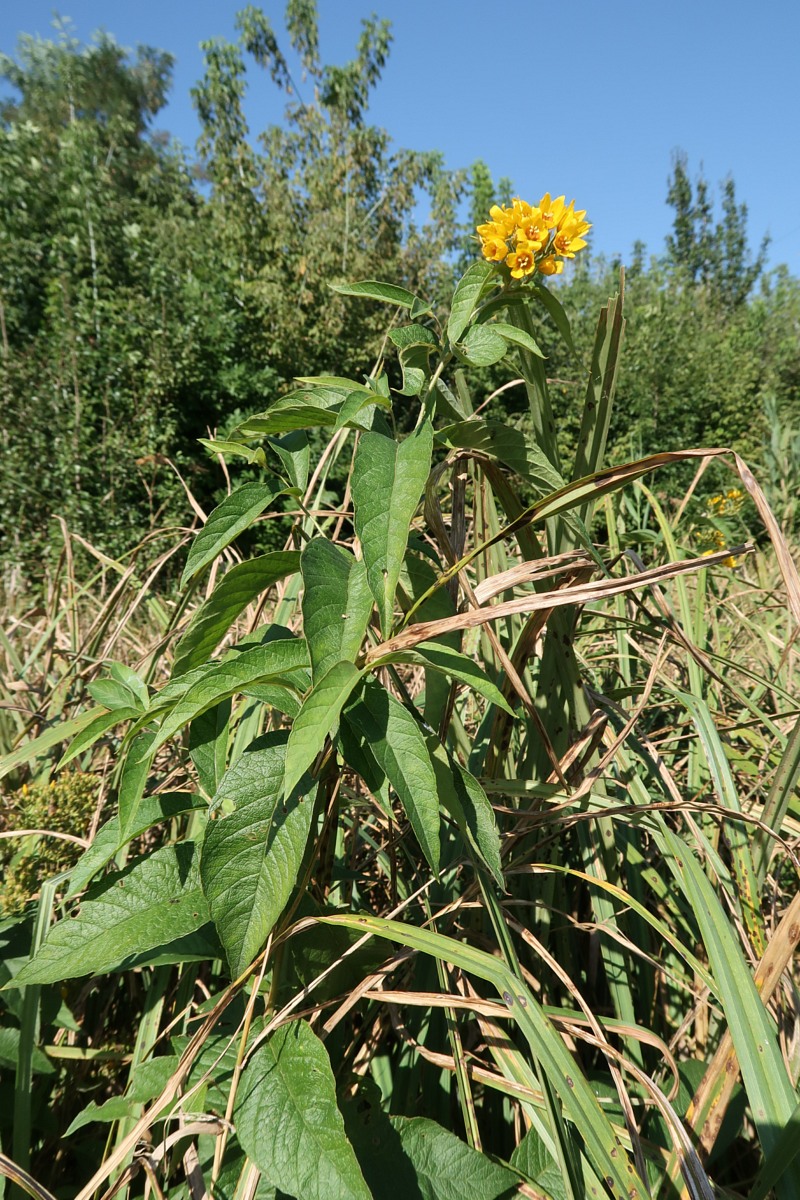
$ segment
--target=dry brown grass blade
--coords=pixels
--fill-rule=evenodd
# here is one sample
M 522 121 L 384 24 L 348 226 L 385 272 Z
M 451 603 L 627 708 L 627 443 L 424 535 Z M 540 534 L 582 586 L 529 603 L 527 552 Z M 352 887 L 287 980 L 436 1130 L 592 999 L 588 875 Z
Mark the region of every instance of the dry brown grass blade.
M 520 563 L 509 569 L 485 580 L 473 588 L 477 604 L 482 605 L 504 591 L 509 590 L 521 584 L 529 583 L 562 573 L 570 572 L 579 568 L 594 568 L 595 564 L 591 558 L 581 551 L 570 551 L 560 555 Z
M 10 1180 L 29 1195 L 38 1200 L 55 1200 L 51 1193 L 37 1182 L 25 1170 L 18 1166 L 4 1154 L 0 1153 L 0 1175 Z
M 366 660 L 368 664 L 395 651 L 410 649 L 424 641 L 434 639 L 452 631 L 472 628 L 512 615 L 565 606 L 595 602 L 685 574 L 691 574 L 709 566 L 721 563 L 730 556 L 753 552 L 751 544 L 744 544 L 710 555 L 666 564 L 632 576 L 600 580 L 541 593 L 532 593 L 504 603 L 476 609 L 448 618 L 414 624 L 370 651 Z

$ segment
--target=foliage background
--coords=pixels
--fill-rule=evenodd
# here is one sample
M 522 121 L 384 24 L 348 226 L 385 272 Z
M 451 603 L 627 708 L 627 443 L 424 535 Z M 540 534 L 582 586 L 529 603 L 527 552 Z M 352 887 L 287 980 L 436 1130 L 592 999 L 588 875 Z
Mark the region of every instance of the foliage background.
M 204 508 L 220 497 L 227 481 L 196 439 L 231 426 L 289 388 L 295 375 L 366 371 L 380 347 L 382 328 L 374 304 L 347 305 L 328 285 L 377 273 L 439 302 L 474 250 L 469 234 L 491 200 L 510 196 L 512 181 L 494 182 L 481 161 L 449 173 L 438 154 L 399 149 L 369 121 L 369 103 L 388 59 L 391 36 L 387 21 L 367 19 L 350 63 L 336 67 L 320 62 L 315 5 L 295 0 L 286 7 L 287 36 L 307 78 L 301 104 L 279 39 L 263 13 L 251 7 L 239 15 L 239 41 L 204 43 L 206 71 L 192 92 L 202 129 L 196 156 L 153 128 L 168 95 L 173 64 L 169 53 L 145 47 L 130 55 L 103 34 L 86 47 L 63 35 L 56 42 L 23 37 L 16 55 L 0 60 L 10 97 L 0 111 L 0 332 L 4 485 L 0 494 L 0 552 L 5 580 L 41 582 L 54 557 L 53 512 L 99 550 L 116 558 L 158 527 L 186 521 L 180 471 Z M 754 258 L 748 250 L 747 212 L 728 179 L 716 212 L 709 183 L 678 155 L 672 165 L 668 197 L 674 211 L 674 231 L 661 253 L 637 245 L 627 271 L 630 321 L 611 436 L 611 459 L 684 445 L 730 445 L 758 462 L 771 435 L 765 405 L 781 427 L 797 419 L 799 284 L 783 267 L 764 274 L 764 245 Z M 597 305 L 618 286 L 618 264 L 595 257 L 577 265 L 558 290 L 575 330 L 574 356 L 553 339 L 547 368 L 567 427 L 584 374 Z M 253 139 L 242 106 L 252 72 L 266 72 L 286 99 L 285 120 Z M 510 391 L 491 404 L 500 420 L 523 413 L 522 393 Z M 486 371 L 487 396 L 497 380 Z

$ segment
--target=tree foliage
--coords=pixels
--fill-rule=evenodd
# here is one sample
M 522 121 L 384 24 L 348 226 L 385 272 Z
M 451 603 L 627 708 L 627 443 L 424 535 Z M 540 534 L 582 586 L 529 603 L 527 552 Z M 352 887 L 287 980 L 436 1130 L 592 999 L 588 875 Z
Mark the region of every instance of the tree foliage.
M 282 31 L 252 5 L 238 15 L 236 40 L 204 42 L 205 70 L 192 93 L 201 128 L 196 161 L 154 127 L 171 87 L 172 56 L 147 46 L 128 53 L 105 34 L 86 47 L 64 34 L 52 42 L 23 36 L 15 57 L 0 57 L 0 76 L 11 90 L 0 107 L 0 427 L 7 482 L 0 495 L 0 559 L 37 577 L 48 561 L 54 512 L 99 549 L 116 557 L 163 524 L 185 522 L 185 497 L 172 463 L 207 510 L 218 500 L 226 479 L 197 441 L 215 430 L 223 437 L 247 415 L 289 390 L 296 375 L 366 373 L 385 348 L 379 311 L 369 299 L 350 302 L 330 285 L 380 275 L 440 306 L 457 273 L 464 273 L 475 255 L 474 226 L 493 201 L 510 201 L 512 181 L 494 182 L 484 162 L 450 172 L 439 153 L 401 149 L 369 121 L 369 103 L 391 51 L 389 23 L 366 18 L 350 61 L 337 65 L 322 61 L 315 0 L 288 0 Z M 613 455 L 686 444 L 727 442 L 751 455 L 762 439 L 766 398 L 791 417 L 797 406 L 797 281 L 764 275 L 767 240 L 751 255 L 745 205 L 738 202 L 732 178 L 723 184 L 719 215 L 702 172 L 693 183 L 685 156 L 676 156 L 666 198 L 676 214 L 663 259 L 652 258 L 638 245 L 627 277 L 633 314 L 611 434 Z M 609 265 L 599 259 L 577 266 L 557 291 L 574 324 L 576 355 L 547 332 L 548 371 L 565 419 L 565 438 L 576 437 L 575 382 L 587 364 L 597 306 L 617 282 Z M 283 120 L 262 131 L 250 130 L 246 114 L 248 78 L 265 71 L 286 102 Z M 513 388 L 492 404 L 498 419 L 524 418 L 524 405 Z M 406 366 L 387 361 L 392 382 L 429 353 L 419 346 L 396 351 Z M 500 376 L 488 365 L 481 373 L 488 397 Z

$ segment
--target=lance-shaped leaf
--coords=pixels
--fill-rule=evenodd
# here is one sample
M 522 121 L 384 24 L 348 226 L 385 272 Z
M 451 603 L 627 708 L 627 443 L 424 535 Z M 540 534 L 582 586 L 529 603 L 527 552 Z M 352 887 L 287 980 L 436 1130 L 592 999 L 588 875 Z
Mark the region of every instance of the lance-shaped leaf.
M 172 677 L 176 677 L 205 662 L 228 631 L 235 620 L 265 589 L 298 569 L 300 556 L 297 551 L 278 551 L 262 555 L 234 566 L 220 579 L 211 595 L 195 612 L 186 631 L 176 646 Z
M 776 1151 L 780 1143 L 780 1131 L 792 1118 L 798 1101 L 779 1048 L 776 1028 L 761 999 L 729 919 L 705 873 L 688 847 L 666 827 L 662 833 L 673 856 L 671 866 L 688 899 L 700 929 L 740 1067 L 746 1091 L 763 1150 L 767 1156 Z M 778 1197 L 800 1197 L 800 1172 L 793 1170 L 785 1174 L 775 1188 Z
M 312 678 L 316 682 L 338 661 L 354 661 L 361 647 L 373 605 L 373 598 L 368 584 L 365 565 L 350 553 L 324 538 L 315 538 L 304 547 L 301 559 L 301 571 L 304 587 L 302 604 L 303 626 L 311 660 Z
M 285 779 L 285 794 L 289 796 L 324 745 L 325 739 L 338 723 L 342 709 L 364 673 L 351 662 L 343 661 L 334 664 L 313 688 L 306 698 L 293 724 L 289 737 L 286 754 Z
M 278 730 L 255 740 L 223 778 L 214 800 L 215 809 L 230 800 L 235 806 L 231 814 L 209 823 L 202 850 L 201 871 L 202 886 L 235 979 L 259 953 L 294 889 L 312 821 L 314 803 L 309 794 L 314 785 L 307 775 L 284 803 L 284 772 L 288 732 Z
M 436 777 L 439 800 L 454 818 L 461 832 L 474 854 L 487 867 L 502 888 L 503 880 L 499 835 L 492 806 L 479 781 L 453 758 L 435 736 L 426 739 Z
M 284 683 L 292 672 L 308 665 L 307 649 L 304 642 L 293 637 L 270 642 L 263 646 L 254 647 L 212 666 L 180 696 L 171 711 L 164 717 L 153 748 L 153 753 L 186 724 L 207 710 L 233 694 L 246 690 L 250 685 L 271 680 Z
M 236 489 L 210 514 L 206 523 L 196 536 L 189 551 L 181 582 L 182 586 L 205 567 L 259 516 L 276 496 L 283 490 L 280 485 L 274 486 L 259 482 L 250 482 Z
M 368 682 L 363 696 L 345 712 L 345 718 L 357 735 L 367 743 L 371 754 L 397 794 L 406 812 L 417 840 L 434 872 L 438 871 L 440 855 L 439 834 L 439 804 L 436 777 L 424 737 L 418 723 L 405 707 L 376 683 Z
M 352 483 L 355 528 L 361 544 L 370 588 L 377 604 L 385 637 L 391 625 L 395 594 L 409 535 L 410 524 L 429 474 L 433 438 L 431 425 L 427 421 L 399 445 L 392 439 L 373 433 L 363 435 L 355 456 Z
M 489 327 L 493 332 L 501 336 L 507 343 L 519 346 L 541 358 L 545 357 L 535 340 L 528 332 L 513 325 L 503 322 L 494 322 Z
M 122 871 L 110 876 L 89 890 L 76 915 L 61 920 L 55 925 L 38 951 L 13 979 L 13 987 L 46 984 L 90 974 L 99 974 L 118 969 L 131 956 L 141 954 L 192 933 L 209 921 L 209 910 L 200 885 L 198 850 L 192 842 L 163 848 L 135 861 Z
M 214 797 L 226 768 L 230 728 L 230 720 L 233 702 L 228 698 L 200 715 L 189 725 L 189 752 L 197 773 L 200 784 L 208 797 Z
M 304 492 L 308 481 L 310 458 L 310 449 L 308 437 L 302 430 L 294 430 L 279 438 L 272 437 L 268 439 L 269 444 L 280 460 L 284 470 L 284 475 L 292 487 Z
M 507 465 L 521 477 L 531 483 L 544 495 L 565 487 L 565 481 L 546 456 L 522 431 L 499 421 L 473 419 L 447 426 L 437 431 L 436 438 L 447 446 L 455 448 L 473 449 L 490 456 Z
M 71 735 L 72 730 L 79 731 L 58 764 L 60 770 L 100 738 L 109 728 L 128 720 L 142 718 L 142 709 L 138 708 L 116 709 L 107 713 L 94 708 L 69 721 L 58 724 L 34 741 L 22 747 L 4 760 L 0 766 L 0 778 L 20 763 L 32 760 L 38 753 Z
M 91 844 L 70 871 L 67 898 L 72 898 L 84 889 L 87 885 L 111 860 L 126 843 L 157 824 L 173 819 L 183 813 L 207 810 L 207 802 L 199 796 L 189 792 L 168 792 L 145 798 L 141 801 L 128 839 L 122 839 L 118 815 L 111 817 L 97 832 Z
M 127 840 L 135 823 L 137 814 L 144 792 L 153 759 L 152 747 L 155 739 L 155 731 L 146 731 L 137 735 L 128 749 L 120 781 L 118 800 L 118 812 L 122 837 Z
M 495 275 L 494 269 L 488 262 L 478 261 L 471 265 L 458 283 L 454 292 L 447 328 L 448 339 L 452 345 L 461 338 L 468 325 L 483 294 L 488 290 Z
M 390 408 L 390 404 L 382 397 L 373 392 L 356 391 L 349 394 L 345 399 L 340 407 L 333 427 L 332 434 L 347 426 L 359 428 L 369 428 L 371 423 L 371 417 L 376 407 L 376 401 L 383 408 Z
M 336 1100 L 335 1080 L 325 1048 L 306 1023 L 299 1020 L 281 1027 L 254 1052 L 241 1077 L 234 1114 L 238 1138 L 247 1155 L 274 1185 L 300 1200 L 371 1200 L 371 1196 L 346 1133 Z
M 466 655 L 444 643 L 422 642 L 413 650 L 399 650 L 380 658 L 371 661 L 371 668 L 393 663 L 421 666 L 427 669 L 431 669 L 464 683 L 488 700 L 514 717 L 514 712 L 498 688 L 481 667 Z
M 541 303 L 552 320 L 570 352 L 574 354 L 574 346 L 568 317 L 562 305 L 555 295 L 539 281 L 537 286 L 531 290 L 531 296 Z
M 330 285 L 333 290 L 340 294 L 371 299 L 409 309 L 413 309 L 414 315 L 418 316 L 425 312 L 430 311 L 429 307 L 422 302 L 412 293 L 406 289 L 394 284 L 371 280 L 347 284 L 334 284 Z

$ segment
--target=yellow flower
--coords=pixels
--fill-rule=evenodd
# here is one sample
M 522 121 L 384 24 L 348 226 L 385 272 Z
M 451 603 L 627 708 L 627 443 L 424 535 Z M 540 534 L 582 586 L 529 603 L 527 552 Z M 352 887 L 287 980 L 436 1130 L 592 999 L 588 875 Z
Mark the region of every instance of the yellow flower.
M 591 227 L 587 222 L 573 221 L 564 224 L 558 229 L 553 242 L 553 247 L 556 253 L 566 258 L 573 258 L 576 252 L 585 247 L 587 243 L 580 235 Z
M 539 209 L 526 206 L 529 210 L 518 222 L 516 234 L 517 242 L 526 242 L 534 246 L 537 250 L 542 248 L 548 237 L 548 230 L 544 223 Z
M 521 279 L 534 273 L 538 268 L 544 276 L 562 274 L 563 264 L 560 259 L 571 258 L 587 244 L 583 236 L 592 226 L 584 220 L 585 210 L 576 211 L 574 199 L 566 207 L 564 195 L 552 199 L 550 193 L 545 193 L 538 205 L 532 205 L 519 197 L 514 197 L 509 208 L 495 204 L 490 208 L 488 221 L 477 226 L 483 257 L 490 262 L 507 264 L 514 279 Z
M 563 269 L 563 262 L 551 254 L 541 259 L 538 264 L 538 269 L 543 275 L 548 276 L 562 273 Z
M 489 236 L 484 239 L 482 243 L 482 253 L 485 259 L 491 262 L 503 262 L 508 254 L 508 247 L 503 239 L 497 236 Z
M 536 246 L 523 241 L 518 243 L 515 251 L 508 255 L 507 264 L 511 270 L 511 277 L 518 279 L 533 273 L 536 268 L 535 258 Z
M 545 193 L 538 205 L 545 225 L 548 230 L 557 227 L 562 216 L 565 210 L 564 202 L 565 198 L 563 195 L 552 201 L 549 193 Z
M 516 216 L 513 207 L 510 209 L 506 209 L 498 205 L 493 205 L 490 210 L 490 217 L 492 221 L 497 228 L 499 234 L 504 237 L 510 237 L 514 232 L 516 225 Z

